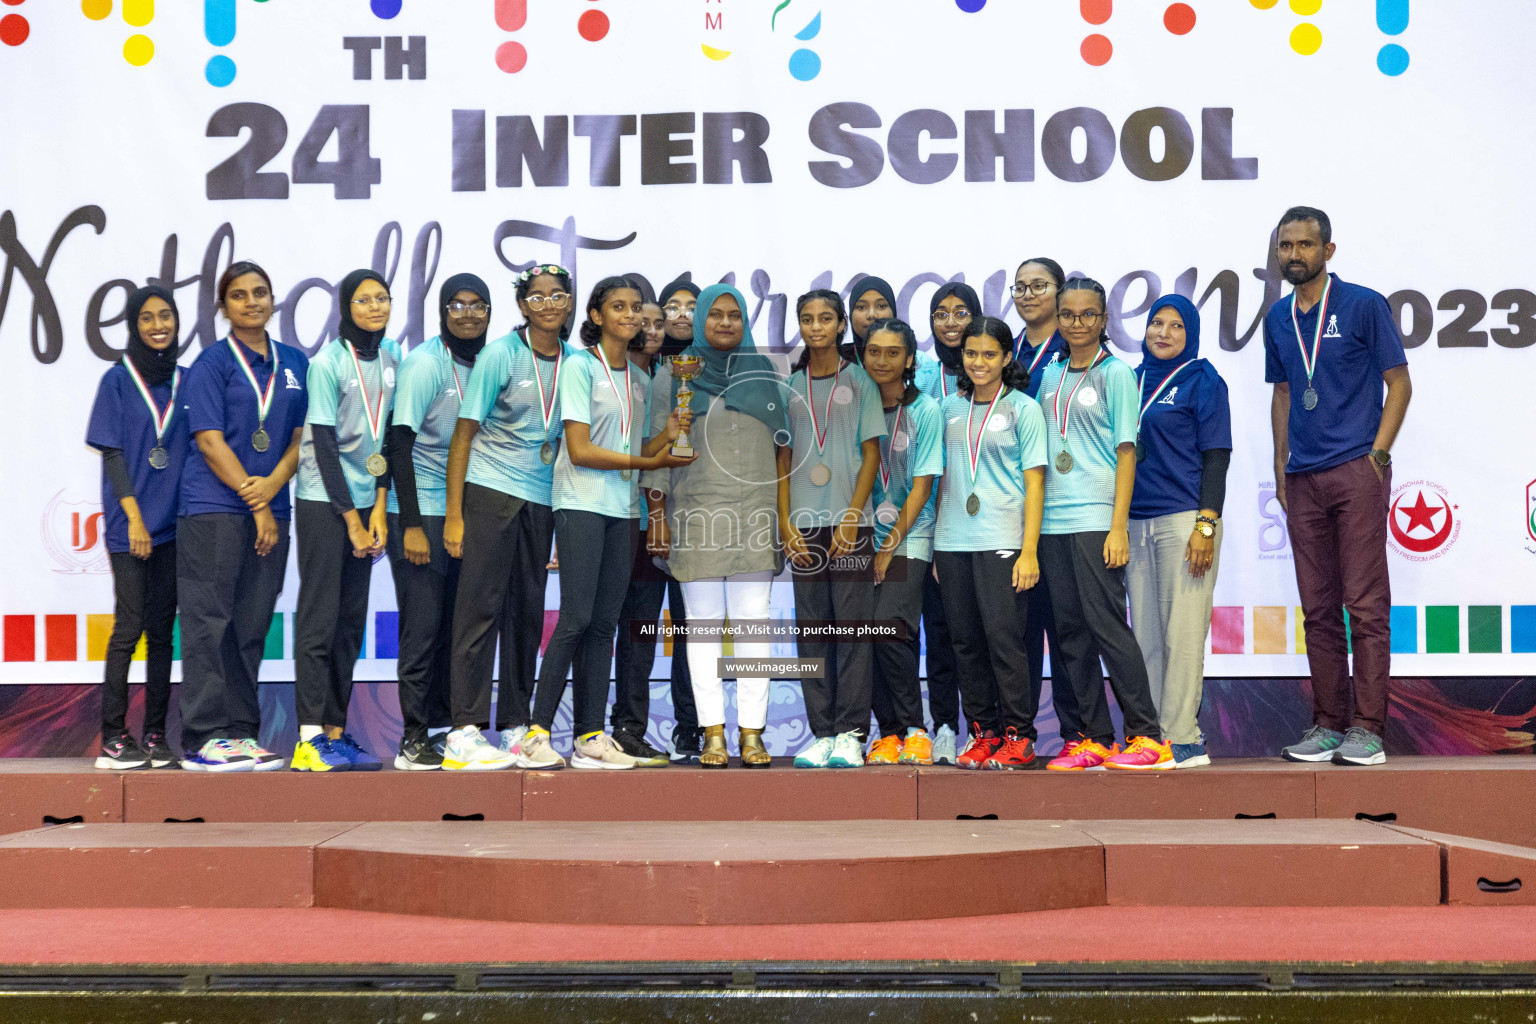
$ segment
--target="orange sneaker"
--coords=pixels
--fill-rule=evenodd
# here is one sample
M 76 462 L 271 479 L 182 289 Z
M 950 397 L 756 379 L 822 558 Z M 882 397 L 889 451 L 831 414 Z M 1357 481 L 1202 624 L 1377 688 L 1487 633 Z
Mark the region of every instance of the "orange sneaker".
M 1002 746 L 1002 739 L 990 730 L 983 731 L 978 723 L 972 723 L 972 740 L 964 752 L 960 754 L 956 761 L 956 766 L 962 769 L 973 770 L 984 769 L 992 756 Z
M 897 763 L 912 765 L 932 765 L 932 741 L 925 729 L 913 728 L 902 742 L 901 753 Z
M 902 742 L 895 734 L 880 737 L 871 746 L 865 761 L 865 765 L 889 765 L 897 763 L 902 751 Z
M 1170 745 L 1144 736 L 1130 738 L 1127 749 L 1123 753 L 1111 755 L 1105 759 L 1105 767 L 1112 769 L 1141 770 L 1164 770 L 1176 768 L 1176 763 L 1173 758 Z
M 1090 739 L 1082 738 L 1067 745 L 1064 750 L 1046 765 L 1049 770 L 1068 771 L 1100 770 L 1109 757 L 1119 754 L 1120 750 L 1118 744 L 1108 748 Z

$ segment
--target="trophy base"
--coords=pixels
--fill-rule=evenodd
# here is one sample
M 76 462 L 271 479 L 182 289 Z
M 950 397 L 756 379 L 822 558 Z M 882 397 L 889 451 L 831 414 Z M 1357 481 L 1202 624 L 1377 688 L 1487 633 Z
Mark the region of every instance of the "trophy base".
M 680 458 L 692 458 L 696 456 L 696 449 L 690 445 L 685 445 L 673 444 L 669 450 L 671 455 Z

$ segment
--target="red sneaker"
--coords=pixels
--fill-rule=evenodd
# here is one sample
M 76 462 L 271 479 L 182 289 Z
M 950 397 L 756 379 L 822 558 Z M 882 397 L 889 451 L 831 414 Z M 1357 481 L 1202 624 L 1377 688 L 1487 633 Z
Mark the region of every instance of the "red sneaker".
M 1014 727 L 1008 727 L 1000 746 L 984 766 L 987 770 L 1028 770 L 1040 767 L 1040 763 L 1036 757 L 1035 745 L 1029 737 L 1020 737 Z
M 973 770 L 985 768 L 989 760 L 998 750 L 1003 742 L 990 729 L 983 733 L 978 723 L 972 723 L 972 740 L 966 751 L 957 758 L 956 764 L 959 768 Z

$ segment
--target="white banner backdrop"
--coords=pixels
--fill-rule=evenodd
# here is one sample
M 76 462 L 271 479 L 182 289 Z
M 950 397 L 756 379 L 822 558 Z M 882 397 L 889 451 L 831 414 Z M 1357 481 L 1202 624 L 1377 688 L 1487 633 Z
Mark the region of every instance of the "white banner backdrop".
M 130 287 L 152 280 L 176 285 L 189 361 L 222 331 L 212 312 L 214 279 L 233 256 L 256 259 L 272 272 L 282 303 L 273 330 L 311 351 L 330 337 L 336 280 L 363 264 L 385 271 L 397 297 L 390 333 L 410 346 L 436 334 L 436 286 L 453 271 L 475 271 L 495 284 L 495 333 L 513 327 L 512 269 L 558 259 L 588 283 L 612 271 L 735 281 L 750 298 L 758 340 L 793 348 L 792 300 L 812 285 L 846 289 L 863 272 L 887 277 L 923 338 L 928 297 L 939 282 L 963 278 L 1017 325 L 1005 288 L 1022 258 L 1044 254 L 1110 287 L 1114 342 L 1134 366 L 1150 298 L 1175 289 L 1202 303 L 1205 354 L 1230 383 L 1235 437 L 1210 676 L 1305 674 L 1294 574 L 1274 481 L 1259 318 L 1286 291 L 1267 248 L 1280 211 L 1301 202 L 1332 213 L 1339 275 L 1390 295 L 1407 340 L 1416 395 L 1395 452 L 1397 489 L 1391 553 L 1395 674 L 1490 675 L 1536 672 L 1536 457 L 1529 442 L 1536 312 L 1530 104 L 1536 77 L 1525 46 L 1536 31 L 1536 7 L 1519 0 L 1479 3 L 1327 0 L 1111 3 L 1061 0 L 590 0 L 356 0 L 316 3 L 7 0 L 0 10 L 0 392 L 5 476 L 2 683 L 97 681 L 113 597 L 99 530 L 99 460 L 81 441 L 97 379 L 123 346 L 122 304 Z M 360 678 L 392 678 L 392 582 L 379 563 Z M 296 577 L 291 567 L 264 677 L 289 678 Z M 787 581 L 774 604 L 791 614 Z

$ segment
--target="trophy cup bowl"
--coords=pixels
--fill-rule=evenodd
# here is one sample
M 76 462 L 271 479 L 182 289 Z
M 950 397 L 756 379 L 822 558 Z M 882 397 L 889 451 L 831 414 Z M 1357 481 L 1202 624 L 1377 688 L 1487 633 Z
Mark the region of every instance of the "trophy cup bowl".
M 678 413 L 688 408 L 693 391 L 689 382 L 702 372 L 703 367 L 701 358 L 695 355 L 673 355 L 669 362 L 671 374 L 680 382 L 676 397 Z M 691 444 L 688 431 L 684 428 L 670 447 L 670 454 L 682 458 L 693 458 L 697 453 Z

